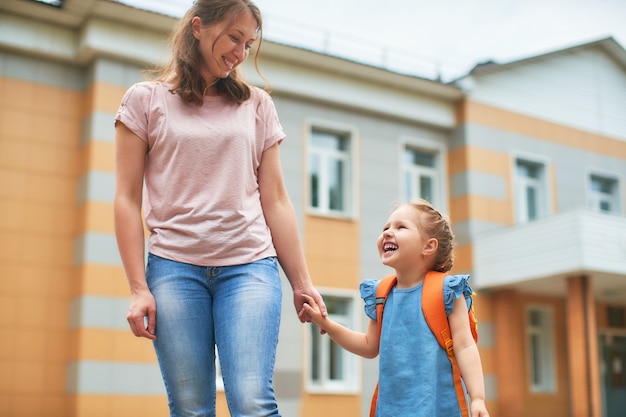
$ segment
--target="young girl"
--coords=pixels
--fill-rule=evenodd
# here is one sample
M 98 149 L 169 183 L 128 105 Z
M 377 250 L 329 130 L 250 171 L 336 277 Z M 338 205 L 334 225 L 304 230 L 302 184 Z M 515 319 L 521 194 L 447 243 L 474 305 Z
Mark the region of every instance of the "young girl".
M 378 281 L 366 280 L 360 284 L 361 295 L 365 302 L 365 312 L 371 318 L 366 333 L 352 331 L 322 315 L 316 302 L 309 297 L 300 314 L 309 314 L 316 325 L 339 345 L 351 352 L 367 358 L 376 357 L 380 352 L 379 369 L 379 390 L 375 416 L 388 417 L 449 417 L 462 415 L 455 392 L 451 366 L 445 350 L 441 348 L 426 322 L 421 307 L 422 286 L 425 275 L 430 270 L 448 272 L 453 266 L 453 235 L 448 220 L 425 200 L 401 205 L 392 212 L 377 241 L 378 250 L 383 264 L 393 268 L 397 277 L 397 284 L 389 294 L 385 307 L 381 337 L 379 341 L 375 299 Z M 454 343 L 453 348 L 466 387 L 472 417 L 487 417 L 482 367 L 478 350 L 470 329 L 468 316 L 472 291 L 468 283 L 469 275 L 446 276 L 444 283 L 444 302 Z
M 215 347 L 218 351 L 230 416 L 279 416 L 272 382 L 280 322 L 282 294 L 278 263 L 282 266 L 292 289 L 297 314 L 305 301 L 303 293 L 313 297 L 324 311 L 323 300 L 312 284 L 301 247 L 295 213 L 285 187 L 278 148 L 285 136 L 270 96 L 262 89 L 246 84 L 237 69 L 248 58 L 251 48 L 261 42 L 262 22 L 260 11 L 250 0 L 195 0 L 173 32 L 171 59 L 156 80 L 138 83 L 128 89 L 116 115 L 116 167 L 115 224 L 118 246 L 131 291 L 127 320 L 134 335 L 153 340 L 167 394 L 171 417 L 194 416 L 215 416 L 216 386 Z M 142 208 L 149 235 L 147 263 L 145 267 Z

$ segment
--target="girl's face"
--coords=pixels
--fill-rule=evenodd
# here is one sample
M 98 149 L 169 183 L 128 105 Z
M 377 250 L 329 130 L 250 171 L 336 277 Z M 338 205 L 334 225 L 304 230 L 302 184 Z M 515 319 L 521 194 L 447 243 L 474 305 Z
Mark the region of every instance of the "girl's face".
M 208 27 L 204 26 L 200 18 L 196 16 L 191 20 L 193 36 L 198 40 L 200 52 L 203 58 L 203 65 L 201 69 L 201 73 L 207 84 L 211 85 L 221 78 L 225 78 L 248 57 L 250 48 L 257 38 L 258 23 L 250 10 L 246 10 L 237 16 L 233 22 L 224 22 Z
M 413 208 L 407 205 L 401 206 L 392 213 L 384 227 L 382 232 L 377 241 L 378 250 L 382 263 L 395 269 L 401 269 L 405 266 L 417 265 L 423 258 L 424 251 L 427 247 L 429 238 L 423 235 L 420 229 L 420 213 Z

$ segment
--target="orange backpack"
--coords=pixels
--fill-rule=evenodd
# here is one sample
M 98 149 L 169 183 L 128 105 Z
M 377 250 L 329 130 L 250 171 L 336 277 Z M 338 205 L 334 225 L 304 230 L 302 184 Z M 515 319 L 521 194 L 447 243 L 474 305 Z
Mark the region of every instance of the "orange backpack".
M 461 380 L 461 374 L 453 350 L 453 344 L 448 321 L 445 311 L 443 296 L 443 285 L 445 274 L 441 272 L 431 271 L 426 274 L 422 291 L 422 309 L 428 325 L 442 348 L 445 349 L 452 366 L 454 384 L 459 404 L 463 417 L 468 417 L 469 412 Z M 376 304 L 379 339 L 381 332 L 383 311 L 387 296 L 397 281 L 396 275 L 388 275 L 381 280 L 376 290 Z M 478 338 L 478 325 L 473 304 L 468 314 L 473 339 L 477 342 Z M 373 395 L 370 411 L 370 417 L 375 417 L 378 393 L 378 384 Z

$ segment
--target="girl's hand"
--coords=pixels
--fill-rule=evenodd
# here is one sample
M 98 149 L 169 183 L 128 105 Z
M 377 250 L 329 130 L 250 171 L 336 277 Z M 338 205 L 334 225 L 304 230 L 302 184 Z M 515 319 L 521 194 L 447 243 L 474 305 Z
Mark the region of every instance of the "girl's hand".
M 327 310 L 323 299 L 317 290 L 313 287 L 303 289 L 299 290 L 294 290 L 294 302 L 297 313 L 299 318 L 302 323 L 311 322 L 310 318 L 306 312 L 303 313 L 303 305 L 307 304 L 311 304 L 309 300 L 313 300 L 322 316 L 327 317 Z
M 486 407 L 485 403 L 483 399 L 475 399 L 470 402 L 471 417 L 489 417 L 489 414 L 486 408 Z
M 325 324 L 327 317 L 326 311 L 321 309 L 318 303 L 314 299 L 314 298 L 306 294 L 302 294 L 305 301 L 298 315 L 301 321 L 309 321 L 318 326 L 322 334 L 326 333 Z

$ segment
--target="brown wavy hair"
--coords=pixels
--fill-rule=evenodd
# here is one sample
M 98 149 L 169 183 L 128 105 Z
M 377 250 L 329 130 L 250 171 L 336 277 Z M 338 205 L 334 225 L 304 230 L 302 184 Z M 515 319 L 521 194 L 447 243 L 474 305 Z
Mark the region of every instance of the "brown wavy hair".
M 418 217 L 419 225 L 424 234 L 429 238 L 435 238 L 438 242 L 438 247 L 433 266 L 433 270 L 440 272 L 447 272 L 452 269 L 454 262 L 454 258 L 455 238 L 450 223 L 449 218 L 441 213 L 429 202 L 425 200 L 417 200 L 406 204 L 415 209 L 420 215 Z
M 258 42 L 254 56 L 254 65 L 257 73 L 265 80 L 258 69 L 258 56 L 262 39 L 262 17 L 259 9 L 251 0 L 195 0 L 192 6 L 180 20 L 172 32 L 170 42 L 172 49 L 172 54 L 168 63 L 162 68 L 157 71 L 157 81 L 168 82 L 174 84 L 170 92 L 178 94 L 185 101 L 201 106 L 207 85 L 200 73 L 202 61 L 198 43 L 192 32 L 191 21 L 196 15 L 200 18 L 204 26 L 211 26 L 226 21 L 233 22 L 241 12 L 249 10 L 257 21 L 258 27 Z M 217 93 L 237 103 L 245 102 L 250 96 L 250 87 L 242 78 L 236 67 L 228 77 L 219 79 L 216 84 Z

